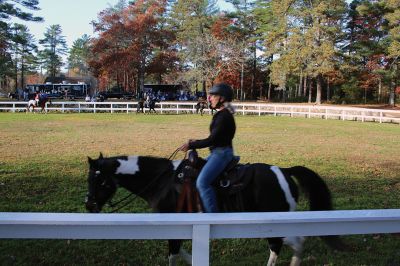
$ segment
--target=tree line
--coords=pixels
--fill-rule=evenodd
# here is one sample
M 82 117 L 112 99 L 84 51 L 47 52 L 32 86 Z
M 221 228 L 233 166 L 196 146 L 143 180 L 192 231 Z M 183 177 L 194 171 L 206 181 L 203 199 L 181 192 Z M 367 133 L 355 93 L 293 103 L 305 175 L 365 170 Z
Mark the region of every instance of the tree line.
M 280 101 L 300 101 L 320 103 L 324 101 L 338 103 L 386 103 L 394 105 L 400 92 L 399 78 L 400 70 L 400 0 L 353 0 L 350 4 L 343 0 L 225 0 L 234 7 L 228 11 L 220 12 L 215 0 L 143 0 L 129 1 L 121 0 L 115 5 L 101 11 L 93 22 L 94 36 L 85 35 L 75 41 L 69 50 L 59 25 L 51 25 L 38 42 L 44 49 L 38 49 L 37 43 L 25 25 L 8 22 L 9 17 L 17 17 L 23 20 L 41 22 L 42 18 L 31 15 L 38 7 L 38 1 L 0 1 L 0 88 L 11 87 L 23 87 L 28 77 L 45 71 L 48 76 L 57 76 L 63 67 L 62 55 L 68 55 L 66 65 L 70 72 L 79 75 L 93 75 L 99 80 L 99 90 L 115 87 L 138 94 L 142 91 L 145 83 L 170 84 L 181 84 L 194 91 L 206 91 L 213 83 L 223 81 L 231 84 L 235 91 L 235 98 L 240 100 L 255 99 L 264 99 Z M 29 12 L 23 12 L 20 8 L 25 8 Z

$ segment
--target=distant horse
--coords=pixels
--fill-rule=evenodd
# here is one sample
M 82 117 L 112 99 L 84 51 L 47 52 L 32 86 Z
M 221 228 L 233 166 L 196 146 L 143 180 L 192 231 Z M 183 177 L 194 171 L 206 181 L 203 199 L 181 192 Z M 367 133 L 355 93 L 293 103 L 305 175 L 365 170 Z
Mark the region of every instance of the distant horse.
M 155 106 L 157 102 L 160 102 L 160 100 L 156 98 L 151 98 L 153 99 L 149 99 L 148 103 L 147 101 L 147 106 L 149 109 L 149 113 L 151 113 L 152 109 L 154 113 L 156 113 Z
M 205 101 L 199 101 L 196 105 L 196 113 L 197 115 L 200 111 L 201 116 L 203 115 L 204 111 L 205 108 L 206 110 L 207 106 L 207 102 Z
M 185 191 L 185 184 L 191 184 L 181 180 L 189 178 L 193 181 L 205 161 L 201 158 L 172 161 L 168 159 L 143 156 L 121 156 L 104 158 L 101 153 L 98 159 L 92 159 L 88 157 L 89 166 L 88 181 L 88 191 L 85 204 L 89 212 L 97 213 L 101 211 L 106 202 L 110 201 L 118 187 L 122 187 L 142 198 L 157 212 L 166 213 L 177 212 L 186 212 L 191 209 L 180 209 L 177 205 L 182 205 L 180 191 Z M 300 166 L 282 168 L 261 163 L 244 165 L 238 164 L 229 172 L 237 176 L 244 176 L 241 182 L 230 185 L 230 181 L 217 180 L 214 185 L 217 194 L 219 209 L 225 212 L 282 212 L 295 211 L 299 196 L 299 187 L 308 195 L 310 209 L 314 211 L 323 210 L 332 210 L 331 197 L 328 187 L 318 174 L 308 168 Z M 271 266 L 275 264 L 284 241 L 294 249 L 291 265 L 300 265 L 304 237 L 289 237 L 284 239 L 280 238 L 268 238 L 270 249 L 270 255 L 267 266 Z M 175 265 L 177 256 L 181 255 L 187 263 L 191 264 L 191 256 L 181 248 L 181 240 L 169 240 L 169 265 Z M 339 248 L 341 244 L 337 236 L 321 237 L 330 247 Z M 240 191 L 235 194 L 229 192 L 236 189 Z M 195 209 L 191 211 L 199 211 Z
M 213 108 L 210 101 L 208 101 L 208 107 L 211 111 L 211 114 L 215 113 L 213 112 L 215 111 L 216 113 L 217 109 L 215 108 Z
M 137 104 L 137 113 L 141 112 L 144 113 L 144 100 L 142 99 L 140 99 Z
M 40 112 L 43 112 L 46 106 L 46 104 L 48 101 L 50 105 L 52 103 L 50 99 L 46 97 L 44 97 L 39 100 L 35 100 L 33 99 L 28 101 L 27 108 L 27 112 L 34 112 L 34 110 L 36 107 L 40 107 L 41 108 Z

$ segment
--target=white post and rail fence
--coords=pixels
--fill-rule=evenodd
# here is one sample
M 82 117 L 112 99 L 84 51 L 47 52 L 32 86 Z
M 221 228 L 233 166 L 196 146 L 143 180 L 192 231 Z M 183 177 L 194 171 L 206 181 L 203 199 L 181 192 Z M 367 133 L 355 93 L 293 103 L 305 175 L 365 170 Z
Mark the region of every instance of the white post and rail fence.
M 386 209 L 382 210 L 352 210 L 336 211 L 253 213 L 221 213 L 207 214 L 203 213 L 187 214 L 98 214 L 76 213 L 27 213 L 5 212 L 0 213 L 0 239 L 181 239 L 192 240 L 192 263 L 196 266 L 209 265 L 209 243 L 210 239 L 237 238 L 255 238 L 299 236 L 347 235 L 385 233 L 400 233 L 400 209 Z
M 235 102 L 236 112 L 240 115 L 267 115 L 296 117 L 319 118 L 326 119 L 349 120 L 366 122 L 367 121 L 383 123 L 396 123 L 400 124 L 400 110 L 394 110 L 372 109 L 353 107 L 314 105 L 278 104 L 256 103 L 245 103 Z M 45 112 L 59 112 L 64 113 L 68 112 L 91 113 L 136 113 L 138 102 L 77 102 L 73 101 L 67 102 L 58 102 L 54 101 L 52 104 L 46 103 Z M 158 113 L 165 114 L 181 114 L 196 113 L 196 102 L 181 102 L 164 102 L 156 103 L 156 109 Z M 7 112 L 26 112 L 27 102 L 15 101 L 0 102 L 0 111 Z M 210 109 L 205 109 L 205 113 L 210 113 Z M 149 112 L 145 107 L 144 112 Z M 40 109 L 36 107 L 36 112 Z

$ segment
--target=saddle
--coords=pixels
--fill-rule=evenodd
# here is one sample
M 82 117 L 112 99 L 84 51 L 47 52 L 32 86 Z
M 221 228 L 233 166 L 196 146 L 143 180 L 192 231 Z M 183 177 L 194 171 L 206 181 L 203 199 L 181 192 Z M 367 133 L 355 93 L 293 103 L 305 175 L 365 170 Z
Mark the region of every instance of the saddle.
M 229 164 L 225 168 L 221 175 L 212 183 L 216 191 L 219 199 L 223 200 L 223 209 L 227 211 L 240 211 L 243 205 L 241 192 L 250 182 L 252 178 L 252 175 L 244 175 L 249 168 L 249 164 L 239 164 L 240 158 L 239 156 L 235 156 Z M 196 150 L 190 150 L 187 155 L 190 165 L 185 166 L 186 174 L 183 174 L 180 183 L 184 184 L 183 192 L 182 190 L 178 204 L 177 211 L 182 211 L 185 200 L 189 211 L 187 212 L 191 212 L 194 210 L 202 210 L 201 205 L 195 184 L 198 174 L 205 163 L 205 159 L 199 158 Z
M 218 178 L 213 183 L 214 187 L 219 191 L 229 194 L 234 194 L 239 191 L 243 189 L 249 182 L 251 178 L 251 175 L 246 176 L 245 173 L 249 165 L 247 164 L 239 164 L 240 158 L 239 156 L 235 156 L 228 164 Z M 205 162 L 204 160 L 198 157 L 198 153 L 194 150 L 190 150 L 188 153 L 188 159 L 193 167 L 200 171 Z

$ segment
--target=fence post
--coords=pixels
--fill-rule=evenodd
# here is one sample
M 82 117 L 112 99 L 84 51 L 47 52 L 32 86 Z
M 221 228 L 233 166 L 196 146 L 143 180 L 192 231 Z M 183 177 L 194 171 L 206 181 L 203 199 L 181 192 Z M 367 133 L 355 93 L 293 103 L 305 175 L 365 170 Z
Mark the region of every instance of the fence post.
M 78 113 L 81 113 L 81 104 L 79 101 L 78 106 Z M 47 104 L 46 102 L 46 106 L 47 108 Z
M 64 108 L 65 103 L 63 101 L 62 106 L 62 113 L 64 113 L 64 110 L 65 106 Z
M 327 121 L 328 117 L 328 108 L 325 108 L 325 118 Z
M 94 102 L 93 106 L 93 110 L 95 114 L 96 112 L 96 102 Z
M 258 108 L 259 116 L 261 116 L 261 105 L 259 103 Z
M 192 265 L 199 266 L 208 266 L 209 264 L 209 251 L 210 229 L 210 225 L 193 225 L 192 246 Z
M 15 107 L 16 109 L 15 104 L 16 103 L 13 103 L 13 105 L 12 112 L 15 113 Z
M 381 110 L 380 115 L 380 123 L 382 123 L 383 113 Z

